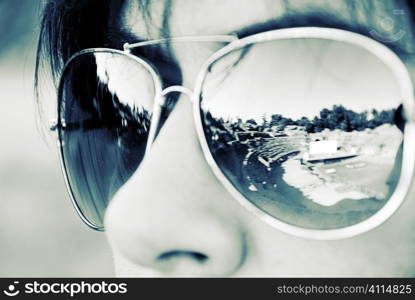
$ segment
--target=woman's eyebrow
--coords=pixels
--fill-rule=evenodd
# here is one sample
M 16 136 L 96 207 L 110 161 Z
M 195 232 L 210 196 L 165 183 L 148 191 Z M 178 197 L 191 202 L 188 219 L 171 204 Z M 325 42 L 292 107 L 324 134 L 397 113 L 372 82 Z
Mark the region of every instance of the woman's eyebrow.
M 368 25 L 359 24 L 345 21 L 340 19 L 332 14 L 319 12 L 317 13 L 310 13 L 286 15 L 278 18 L 263 22 L 252 24 L 235 31 L 231 32 L 231 34 L 235 34 L 240 38 L 263 32 L 272 30 L 296 27 L 325 27 L 341 29 L 355 32 L 363 34 L 367 34 L 375 28 Z
M 273 30 L 297 27 L 325 27 L 346 30 L 364 35 L 374 39 L 372 32 L 376 31 L 375 25 L 371 26 L 368 24 L 353 23 L 352 21 L 348 22 L 344 20 L 339 19 L 339 17 L 329 13 L 320 13 L 312 13 L 287 15 L 282 17 L 259 23 L 256 23 L 231 32 L 228 34 L 239 36 L 237 37 L 242 38 L 260 33 Z M 406 56 L 410 53 L 406 49 L 404 39 L 391 42 L 378 41 L 391 49 L 401 56 Z

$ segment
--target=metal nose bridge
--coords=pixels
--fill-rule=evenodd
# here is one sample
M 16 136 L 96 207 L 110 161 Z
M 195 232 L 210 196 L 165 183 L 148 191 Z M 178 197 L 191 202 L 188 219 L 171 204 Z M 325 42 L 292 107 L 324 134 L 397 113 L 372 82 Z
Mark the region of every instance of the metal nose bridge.
M 155 113 L 156 117 L 152 119 L 149 135 L 146 147 L 145 153 L 146 155 L 148 154 L 156 136 L 156 129 L 158 125 L 160 114 L 160 106 L 163 102 L 165 98 L 166 95 L 170 93 L 175 92 L 181 93 L 187 95 L 191 102 L 194 103 L 194 92 L 188 88 L 178 85 L 173 85 L 162 90 L 161 92 L 161 96 L 160 103 L 155 103 L 155 106 L 153 110 L 153 113 Z
M 194 94 L 192 90 L 183 86 L 178 85 L 175 85 L 168 87 L 163 90 L 162 91 L 161 93 L 162 97 L 163 97 L 172 92 L 178 92 L 184 94 L 188 96 L 191 102 L 193 102 L 193 100 Z

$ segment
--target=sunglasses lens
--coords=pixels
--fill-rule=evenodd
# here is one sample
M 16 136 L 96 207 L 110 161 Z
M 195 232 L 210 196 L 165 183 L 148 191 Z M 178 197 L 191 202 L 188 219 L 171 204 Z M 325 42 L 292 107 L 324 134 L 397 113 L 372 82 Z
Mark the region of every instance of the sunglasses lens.
M 315 38 L 299 38 L 256 43 L 236 50 L 218 59 L 210 65 L 201 89 L 201 117 L 207 145 L 216 164 L 227 181 L 246 199 L 266 213 L 283 222 L 306 229 L 337 229 L 347 227 L 364 221 L 380 210 L 391 197 L 399 179 L 402 157 L 402 121 L 400 117 L 402 94 L 394 74 L 376 55 L 361 47 L 351 43 Z
M 63 159 L 67 179 L 73 196 L 79 209 L 87 220 L 95 226 L 102 228 L 105 210 L 112 196 L 130 177 L 138 167 L 144 155 L 148 136 L 155 92 L 153 78 L 145 66 L 134 59 L 122 54 L 105 52 L 95 52 L 80 55 L 71 61 L 64 71 L 59 92 L 59 134 Z

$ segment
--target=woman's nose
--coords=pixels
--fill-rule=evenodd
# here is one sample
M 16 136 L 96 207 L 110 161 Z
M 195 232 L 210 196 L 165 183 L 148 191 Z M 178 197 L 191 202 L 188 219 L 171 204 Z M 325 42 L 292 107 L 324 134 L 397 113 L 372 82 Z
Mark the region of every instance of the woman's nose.
M 140 265 L 154 270 L 162 276 L 226 276 L 236 271 L 243 262 L 246 249 L 244 229 L 239 222 L 237 206 L 214 176 L 204 159 L 202 151 L 198 142 L 193 120 L 191 102 L 182 95 L 157 137 L 149 153 L 136 172 L 116 194 L 110 204 L 106 214 L 106 229 L 110 244 L 116 252 L 132 264 Z

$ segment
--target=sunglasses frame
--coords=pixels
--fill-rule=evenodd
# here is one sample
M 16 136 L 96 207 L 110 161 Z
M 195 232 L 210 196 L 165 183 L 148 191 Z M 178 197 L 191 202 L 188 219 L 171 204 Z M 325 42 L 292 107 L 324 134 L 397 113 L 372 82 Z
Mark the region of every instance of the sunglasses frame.
M 150 130 L 144 160 L 151 148 L 160 115 L 160 109 L 166 95 L 171 92 L 178 92 L 188 95 L 193 103 L 193 115 L 198 136 L 206 161 L 215 175 L 227 190 L 244 208 L 269 225 L 283 232 L 298 237 L 317 240 L 332 240 L 348 238 L 368 231 L 380 225 L 395 213 L 406 197 L 410 189 L 414 172 L 415 160 L 415 107 L 412 81 L 407 68 L 400 58 L 391 50 L 379 42 L 360 34 L 339 29 L 318 27 L 298 27 L 294 28 L 273 30 L 238 39 L 234 36 L 215 36 L 183 37 L 156 40 L 124 45 L 124 51 L 107 48 L 92 48 L 83 50 L 75 54 L 66 62 L 62 74 L 73 60 L 82 55 L 87 54 L 104 52 L 124 55 L 140 64 L 150 73 L 153 79 L 155 95 Z M 225 176 L 215 161 L 209 149 L 203 128 L 200 104 L 200 96 L 202 92 L 202 87 L 210 66 L 218 60 L 231 52 L 251 44 L 288 39 L 303 39 L 305 38 L 325 39 L 353 44 L 367 50 L 374 55 L 387 66 L 397 80 L 403 104 L 403 116 L 405 120 L 405 125 L 403 135 L 403 147 L 402 166 L 399 181 L 391 197 L 382 208 L 370 217 L 359 223 L 343 228 L 322 230 L 308 229 L 291 225 L 281 221 L 265 212 L 242 195 Z M 230 43 L 209 57 L 199 71 L 193 91 L 183 86 L 172 86 L 162 89 L 161 78 L 156 68 L 144 59 L 131 54 L 130 49 L 143 46 L 167 42 L 204 42 L 213 41 Z M 62 123 L 60 104 L 62 92 L 63 80 L 59 81 L 57 120 L 54 120 L 51 130 L 58 130 L 58 144 L 60 155 L 60 161 L 65 183 L 76 211 L 86 225 L 95 230 L 104 231 L 103 227 L 95 225 L 86 218 L 76 200 L 67 175 L 60 129 L 66 125 Z

